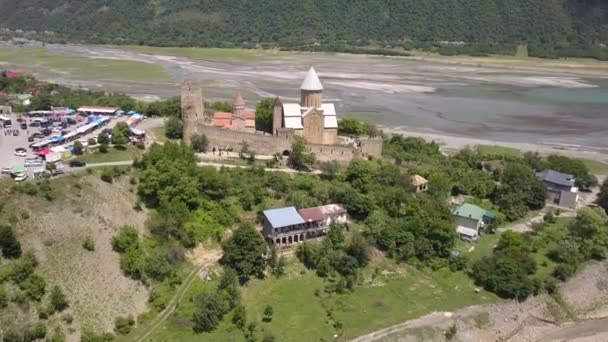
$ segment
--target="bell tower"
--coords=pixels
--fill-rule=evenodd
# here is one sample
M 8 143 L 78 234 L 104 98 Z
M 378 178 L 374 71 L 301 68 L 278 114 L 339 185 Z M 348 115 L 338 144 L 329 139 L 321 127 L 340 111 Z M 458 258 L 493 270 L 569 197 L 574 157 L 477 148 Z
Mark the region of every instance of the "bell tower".
M 300 87 L 301 91 L 301 101 L 300 106 L 306 108 L 320 108 L 322 104 L 322 95 L 323 87 L 315 70 L 314 67 L 311 67 L 305 77 Z

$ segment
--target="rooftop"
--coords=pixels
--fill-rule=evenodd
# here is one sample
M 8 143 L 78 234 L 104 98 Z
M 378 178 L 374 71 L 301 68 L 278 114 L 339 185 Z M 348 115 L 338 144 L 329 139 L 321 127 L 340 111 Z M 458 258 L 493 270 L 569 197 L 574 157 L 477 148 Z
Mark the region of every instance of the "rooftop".
M 315 67 L 311 67 L 305 77 L 302 83 L 300 88 L 301 90 L 316 91 L 322 91 L 323 87 L 321 82 L 314 68 Z
M 567 174 L 552 170 L 546 170 L 536 174 L 537 178 L 543 181 L 548 182 L 559 185 L 572 187 L 575 185 L 574 176 L 569 174 Z
M 311 222 L 322 221 L 326 218 L 325 217 L 323 213 L 319 207 L 314 207 L 310 208 L 306 208 L 298 210 L 298 211 L 301 216 L 306 222 Z
M 456 216 L 471 218 L 475 220 L 480 220 L 484 217 L 495 218 L 495 214 L 492 210 L 487 210 L 475 205 L 466 203 L 454 209 L 452 213 Z
M 284 227 L 289 226 L 306 223 L 294 207 L 286 207 L 282 208 L 266 210 L 263 213 L 266 218 L 272 226 L 274 228 Z
M 411 184 L 414 186 L 419 186 L 428 183 L 428 180 L 423 177 L 419 175 L 413 175 L 411 178 Z

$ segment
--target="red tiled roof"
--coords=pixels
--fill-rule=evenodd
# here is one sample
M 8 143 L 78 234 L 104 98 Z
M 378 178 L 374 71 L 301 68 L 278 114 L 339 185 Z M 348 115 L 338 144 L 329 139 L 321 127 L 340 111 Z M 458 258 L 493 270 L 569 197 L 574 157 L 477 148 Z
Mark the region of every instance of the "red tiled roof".
M 298 210 L 298 212 L 303 219 L 307 222 L 313 222 L 322 221 L 326 218 L 322 212 L 319 207 L 314 207 L 312 208 L 306 208 Z
M 23 73 L 19 72 L 9 71 L 5 71 L 4 75 L 6 76 L 4 77 L 11 79 L 18 78 L 23 76 Z
M 215 120 L 216 119 L 232 119 L 233 115 L 232 113 L 226 112 L 215 112 L 213 116 Z
M 214 118 L 213 125 L 214 126 L 216 127 L 229 128 L 232 126 L 232 120 L 230 119 L 224 119 L 222 118 L 218 119 Z

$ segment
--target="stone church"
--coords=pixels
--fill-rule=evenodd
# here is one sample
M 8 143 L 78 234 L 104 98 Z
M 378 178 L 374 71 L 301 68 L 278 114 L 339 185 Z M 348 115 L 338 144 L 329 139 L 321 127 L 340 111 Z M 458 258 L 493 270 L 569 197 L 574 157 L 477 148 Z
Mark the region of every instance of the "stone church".
M 273 135 L 279 135 L 290 132 L 301 135 L 306 139 L 308 143 L 322 145 L 333 145 L 337 143 L 337 117 L 335 107 L 333 103 L 323 103 L 322 98 L 323 86 L 314 68 L 311 66 L 300 87 L 301 99 L 300 103 L 282 103 L 279 98 L 275 99 L 273 115 Z

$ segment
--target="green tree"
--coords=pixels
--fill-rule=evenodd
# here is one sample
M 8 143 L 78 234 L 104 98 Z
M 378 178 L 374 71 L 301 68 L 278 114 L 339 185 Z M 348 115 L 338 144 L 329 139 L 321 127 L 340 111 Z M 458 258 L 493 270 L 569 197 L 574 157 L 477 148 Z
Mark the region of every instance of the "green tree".
M 98 135 L 97 139 L 97 143 L 103 145 L 107 145 L 110 143 L 110 139 L 108 135 L 104 132 L 102 132 Z
M 263 277 L 263 272 L 266 266 L 265 259 L 265 255 L 267 251 L 267 245 L 263 238 L 251 223 L 247 223 L 241 225 L 228 240 L 223 243 L 222 246 L 224 253 L 221 262 L 235 270 L 239 278 L 242 282 L 246 282 L 251 276 Z
M 218 286 L 218 290 L 223 291 L 226 295 L 227 300 L 230 308 L 231 309 L 237 306 L 240 301 L 240 292 L 238 279 L 237 274 L 232 268 L 226 267 L 219 282 Z
M 135 227 L 126 225 L 119 229 L 118 233 L 112 240 L 112 244 L 113 250 L 119 253 L 123 253 L 127 251 L 131 247 L 139 244 L 139 238 L 138 233 Z
M 598 205 L 603 208 L 607 213 L 608 211 L 608 179 L 606 179 L 603 183 L 600 189 L 597 200 Z
M 209 141 L 206 135 L 202 134 L 196 134 L 191 137 L 191 145 L 194 151 L 199 152 L 207 152 L 207 150 L 209 145 Z
M 338 121 L 338 133 L 344 135 L 349 135 L 362 136 L 368 134 L 368 127 L 365 123 L 354 118 L 343 118 Z
M 273 309 L 271 305 L 267 305 L 264 310 L 264 321 L 267 322 L 271 322 L 272 320 L 273 313 Z
M 165 125 L 165 134 L 167 138 L 172 139 L 181 139 L 183 135 L 183 123 L 178 117 L 172 116 L 166 120 Z
M 242 330 L 245 328 L 246 322 L 246 311 L 244 306 L 242 305 L 237 305 L 235 309 L 234 310 L 232 321 L 238 328 Z
M 274 98 L 262 98 L 256 105 L 256 113 L 255 111 L 256 119 L 256 129 L 261 130 L 265 132 L 272 133 L 274 128 L 272 127 L 273 123 Z
M 114 330 L 116 334 L 123 335 L 128 335 L 131 330 L 131 329 L 135 323 L 135 321 L 132 316 L 127 316 L 129 317 L 119 317 L 115 319 L 115 326 Z
M 290 159 L 291 165 L 296 169 L 303 169 L 310 168 L 315 161 L 315 157 L 314 153 L 307 151 L 308 149 L 306 141 L 303 137 L 296 135 L 293 139 L 291 148 Z
M 20 257 L 22 253 L 21 245 L 16 236 L 11 226 L 0 223 L 0 248 L 2 252 L 2 256 L 5 258 L 15 259 Z
M 213 331 L 222 319 L 227 310 L 227 304 L 218 293 L 213 292 L 211 293 L 202 293 L 196 301 L 196 310 L 193 315 L 192 319 L 193 323 L 193 330 L 197 333 Z
M 129 140 L 130 132 L 129 126 L 124 122 L 117 122 L 112 131 L 112 135 L 111 139 L 116 148 L 123 148 L 124 145 L 128 144 Z

